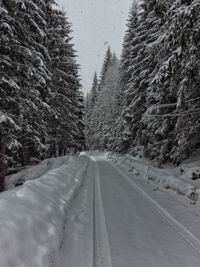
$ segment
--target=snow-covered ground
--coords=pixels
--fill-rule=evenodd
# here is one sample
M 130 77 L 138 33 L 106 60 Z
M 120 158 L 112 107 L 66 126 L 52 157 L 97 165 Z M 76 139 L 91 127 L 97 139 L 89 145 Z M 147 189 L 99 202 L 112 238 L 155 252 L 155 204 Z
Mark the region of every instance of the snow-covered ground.
M 122 155 L 111 153 L 105 153 L 104 158 L 108 159 L 116 163 L 124 168 L 130 172 L 134 173 L 134 175 L 144 179 L 157 185 L 157 189 L 161 188 L 170 189 L 181 195 L 186 197 L 193 201 L 198 201 L 200 194 L 200 157 L 196 157 L 186 161 L 181 164 L 180 166 L 176 167 L 170 165 L 168 166 L 163 166 L 159 168 L 149 160 L 144 158 L 139 155 L 134 157 L 128 154 Z
M 61 158 L 52 160 L 52 166 L 58 167 L 45 172 L 42 176 L 25 182 L 23 186 L 14 188 L 0 195 L 0 267 L 75 267 L 131 267 L 135 266 L 142 267 L 200 267 L 200 203 L 180 196 L 171 190 L 166 190 L 160 183 L 152 183 L 142 176 L 148 175 L 147 166 L 149 162 L 141 159 L 137 170 L 128 159 L 104 153 L 83 153 L 79 156 L 75 156 L 68 159 Z M 156 167 L 151 164 L 152 169 L 156 172 Z
M 178 220 L 167 210 L 163 206 L 169 197 L 168 193 L 164 195 L 162 205 L 155 201 L 154 197 L 156 192 L 151 193 L 150 195 L 142 183 L 136 183 L 134 179 L 130 179 L 130 175 L 119 168 L 102 161 L 99 161 L 100 182 L 105 218 L 109 240 L 111 258 L 113 267 L 130 267 L 134 266 L 145 267 L 158 267 L 162 266 L 167 267 L 195 267 L 200 265 L 200 243 L 199 238 Z M 190 214 L 185 213 L 185 219 Z M 196 227 L 200 230 L 199 223 Z M 174 205 L 178 204 L 175 200 Z
M 198 155 L 187 160 L 178 167 L 168 166 L 163 166 L 163 168 L 158 168 L 150 161 L 139 156 L 134 157 L 130 155 L 118 155 L 111 153 L 104 153 L 101 157 L 116 165 L 120 169 L 133 181 L 141 188 L 165 210 L 174 218 L 188 229 L 200 240 L 200 227 L 199 223 L 200 213 L 199 184 L 199 180 L 195 181 L 191 180 L 191 175 L 200 165 L 200 160 Z M 188 195 L 184 193 L 184 188 L 189 188 L 187 192 L 194 192 L 199 194 L 195 201 L 191 199 L 189 193 Z M 163 182 L 167 181 L 170 181 L 173 185 L 169 187 L 164 186 Z M 185 173 L 180 176 L 180 169 L 184 169 Z M 194 188 L 194 191 L 190 191 L 190 188 Z M 177 185 L 177 190 L 173 187 Z M 152 179 L 153 176 L 157 179 Z
M 88 162 L 88 158 L 83 156 L 74 158 L 69 161 L 63 158 L 56 161 L 52 162 L 52 166 L 62 165 L 47 172 L 37 179 L 28 181 L 21 187 L 17 189 L 8 191 L 0 195 L 0 267 L 35 267 L 56 266 L 53 264 L 54 258 L 54 252 L 57 251 L 62 242 L 64 227 L 64 222 L 72 200 L 80 186 L 84 177 Z M 37 174 L 38 176 L 40 171 L 40 165 Z
M 16 173 L 17 174 L 10 175 L 6 177 L 6 188 L 7 190 L 11 189 L 17 185 L 23 184 L 26 181 L 35 179 L 39 177 L 45 173 L 49 170 L 57 168 L 63 165 L 63 164 L 67 164 L 70 161 L 71 157 L 72 156 L 68 155 L 66 156 L 65 156 L 57 158 L 51 158 L 43 160 L 41 163 L 34 166 L 28 167 L 25 169 L 21 171 Z

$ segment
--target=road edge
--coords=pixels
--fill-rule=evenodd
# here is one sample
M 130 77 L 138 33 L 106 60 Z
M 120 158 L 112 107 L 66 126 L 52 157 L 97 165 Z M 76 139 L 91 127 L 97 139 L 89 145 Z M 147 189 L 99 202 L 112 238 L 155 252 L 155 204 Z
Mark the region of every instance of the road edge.
M 150 196 L 139 186 L 131 179 L 119 168 L 113 163 L 101 157 L 101 159 L 105 161 L 115 168 L 123 177 L 135 190 L 143 195 L 151 204 L 155 211 L 173 228 L 175 232 L 181 236 L 200 256 L 200 240 L 196 237 L 183 225 L 177 220 L 157 202 Z

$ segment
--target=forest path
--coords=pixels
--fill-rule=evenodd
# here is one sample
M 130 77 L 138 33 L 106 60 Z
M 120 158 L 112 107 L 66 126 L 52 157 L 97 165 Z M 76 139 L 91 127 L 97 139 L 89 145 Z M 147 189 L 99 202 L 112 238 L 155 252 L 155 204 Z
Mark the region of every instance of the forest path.
M 84 182 L 81 187 L 67 216 L 62 247 L 60 249 L 57 262 L 57 267 L 121 267 L 131 267 L 135 266 L 140 267 L 180 267 L 199 267 L 200 263 L 200 242 L 183 226 L 173 218 L 120 170 L 116 167 L 103 159 L 90 157 L 91 159 Z

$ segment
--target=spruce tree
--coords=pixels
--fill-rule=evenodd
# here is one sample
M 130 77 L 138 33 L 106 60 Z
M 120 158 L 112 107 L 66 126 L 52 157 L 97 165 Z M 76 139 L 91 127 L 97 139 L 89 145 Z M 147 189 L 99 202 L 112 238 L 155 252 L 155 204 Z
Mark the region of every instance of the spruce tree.
M 50 5 L 47 6 L 48 14 L 48 48 L 51 59 L 48 66 L 52 74 L 52 79 L 48 86 L 51 88 L 51 96 L 49 100 L 49 105 L 54 108 L 55 114 L 50 119 L 49 129 L 51 153 L 55 155 L 62 154 L 66 148 L 71 148 L 80 149 L 83 143 L 83 126 L 81 121 L 82 119 L 83 98 L 80 91 L 81 87 L 80 85 L 78 72 L 79 68 L 78 64 L 76 62 L 76 53 L 73 47 L 71 33 L 71 25 L 68 21 L 63 11 L 58 8 L 54 8 Z
M 117 103 L 117 99 L 116 97 L 118 92 L 119 78 L 119 62 L 115 55 L 112 54 L 112 57 L 110 61 L 110 64 L 104 77 L 104 81 L 101 88 L 101 91 L 99 91 L 98 96 L 93 109 L 92 108 L 92 113 L 90 117 L 90 121 L 88 127 L 88 132 L 86 136 L 88 143 L 90 148 L 95 149 L 102 149 L 100 150 L 108 149 L 112 141 L 112 126 L 116 118 L 117 110 L 116 112 Z
M 139 18 L 138 17 L 138 6 L 137 2 L 134 1 L 130 11 L 129 17 L 126 25 L 127 27 L 124 38 L 123 47 L 121 58 L 120 67 L 120 80 L 123 94 L 126 90 L 128 86 L 128 81 L 129 81 L 131 77 L 131 73 L 130 68 L 134 55 L 131 51 L 131 45 L 132 43 L 135 39 L 137 35 L 136 30 L 138 23 Z
M 10 67 L 7 65 L 5 72 L 8 74 L 4 76 L 2 87 L 5 94 L 6 92 L 6 101 L 10 100 L 8 88 L 9 87 L 16 91 L 12 105 L 11 103 L 7 105 L 16 119 L 15 121 L 21 130 L 17 137 L 17 140 L 19 144 L 19 154 L 23 164 L 26 164 L 31 156 L 41 156 L 44 148 L 43 143 L 44 136 L 46 135 L 45 114 L 49 109 L 45 102 L 44 93 L 46 86 L 46 82 L 50 77 L 45 62 L 48 58 L 47 50 L 44 45 L 46 36 L 45 31 L 46 24 L 45 19 L 45 6 L 43 1 L 3 1 L 3 5 L 6 9 L 9 20 L 8 24 L 12 32 L 12 38 L 3 39 L 2 41 L 1 58 L 5 57 L 11 61 Z M 9 148 L 16 144 L 15 140 L 11 140 L 12 144 Z
M 102 68 L 101 73 L 100 81 L 99 85 L 99 89 L 98 90 L 100 91 L 104 83 L 105 77 L 106 74 L 108 69 L 111 64 L 112 57 L 112 53 L 110 48 L 108 45 L 108 48 L 106 52 Z
M 99 83 L 97 74 L 95 71 L 92 86 L 90 91 L 87 95 L 85 105 L 85 114 L 84 118 L 85 124 L 85 134 L 87 142 L 87 146 L 90 147 L 91 147 L 91 143 L 90 139 L 92 135 L 93 136 L 95 130 L 92 125 L 92 114 L 97 101 L 98 93 L 98 89 Z
M 97 73 L 95 72 L 93 80 L 93 82 L 90 94 L 91 100 L 91 106 L 92 110 L 94 108 L 97 97 L 98 89 L 99 82 L 98 81 Z
M 128 28 L 125 35 L 120 68 L 120 83 L 115 95 L 115 107 L 116 113 L 111 115 L 111 105 L 107 111 L 108 92 L 107 88 L 111 88 L 108 75 L 110 66 L 105 73 L 95 105 L 92 114 L 92 123 L 94 130 L 91 136 L 93 145 L 97 148 L 114 150 L 120 152 L 132 152 L 137 144 L 144 146 L 145 155 L 162 163 L 172 161 L 177 164 L 187 157 L 196 149 L 200 147 L 199 130 L 200 99 L 199 90 L 199 65 L 199 35 L 200 3 L 194 0 L 186 1 L 179 0 L 175 1 L 171 0 L 143 0 L 133 4 L 128 21 Z
M 199 78 L 198 72 L 199 67 L 197 33 L 199 14 L 199 4 L 194 1 L 188 2 L 184 2 L 178 1 L 175 3 L 168 1 L 168 7 L 166 17 L 166 23 L 164 29 L 165 33 L 164 44 L 160 52 L 161 56 L 157 71 L 150 88 L 149 101 L 149 107 L 145 119 L 148 129 L 146 132 L 147 140 L 151 140 L 147 144 L 145 149 L 151 158 L 157 158 L 161 163 L 170 160 L 177 164 L 182 160 L 190 155 L 199 144 L 198 133 L 198 111 L 199 105 L 198 96 Z M 187 128 L 184 120 L 187 119 Z
M 0 142 L 1 150 L 0 152 L 1 156 L 1 160 L 2 178 L 4 175 L 4 169 L 5 161 L 9 161 L 9 156 L 5 155 L 6 149 L 8 149 L 15 146 L 14 150 L 19 147 L 16 137 L 17 133 L 16 129 L 19 129 L 17 118 L 15 113 L 18 108 L 18 96 L 21 91 L 15 80 L 16 72 L 16 66 L 10 52 L 12 46 L 18 43 L 18 37 L 15 33 L 16 29 L 16 23 L 14 19 L 10 15 L 8 11 L 3 3 L 1 3 L 0 12 L 0 68 L 0 115 L 0 132 L 1 138 Z M 14 162 L 14 159 L 10 157 L 10 161 Z M 16 126 L 12 128 L 12 122 Z
M 4 183 L 2 178 L 5 173 L 5 167 L 11 166 L 20 162 L 25 165 L 29 160 L 33 153 L 38 155 L 40 150 L 38 144 L 41 144 L 41 134 L 43 137 L 44 129 L 43 111 L 47 108 L 41 99 L 41 89 L 45 87 L 45 81 L 49 78 L 49 74 L 44 63 L 44 58 L 47 54 L 43 44 L 45 37 L 45 21 L 43 15 L 44 6 L 42 1 L 36 3 L 33 1 L 18 1 L 10 0 L 8 1 L 1 1 L 0 6 L 0 31 L 1 35 L 0 40 L 0 70 L 1 74 L 0 79 L 0 105 L 1 115 L 0 124 L 1 138 L 0 142 L 1 166 L 2 189 Z M 38 122 L 40 117 L 40 124 Z
M 76 62 L 76 54 L 71 41 L 71 25 L 67 20 L 64 13 L 58 9 L 52 9 L 56 2 L 53 0 L 23 0 L 19 1 L 11 0 L 4 0 L 0 2 L 0 107 L 0 190 L 3 190 L 6 168 L 21 163 L 25 165 L 29 162 L 31 157 L 44 158 L 47 154 L 47 150 L 49 146 L 49 141 L 55 138 L 57 146 L 53 153 L 59 152 L 59 154 L 66 153 L 66 148 L 73 147 L 80 150 L 84 147 L 83 118 L 83 97 L 78 73 L 79 67 Z
M 110 48 L 109 46 L 106 52 L 103 64 L 99 84 L 95 73 L 94 77 L 93 84 L 90 92 L 88 96 L 87 103 L 88 108 L 85 116 L 85 120 L 87 125 L 85 131 L 88 146 L 93 149 L 98 149 L 100 148 L 100 144 L 98 138 L 101 134 L 102 130 L 102 124 L 101 122 L 99 110 L 102 105 L 102 101 L 101 96 L 100 98 L 102 88 L 105 86 L 105 81 L 107 73 L 109 68 L 112 64 L 114 55 L 112 53 Z
M 122 144 L 122 150 L 126 151 L 138 144 L 141 144 L 143 140 L 141 139 L 143 126 L 142 118 L 146 108 L 146 102 L 148 87 L 151 81 L 157 62 L 157 55 L 161 38 L 161 29 L 163 22 L 163 14 L 159 11 L 158 2 L 154 1 L 143 1 L 140 8 L 134 9 L 139 12 L 133 12 L 132 19 L 134 23 L 129 23 L 130 28 L 129 32 L 132 32 L 131 41 L 128 46 L 129 54 L 130 55 L 129 66 L 127 66 L 128 72 L 130 74 L 128 82 L 126 83 L 128 88 L 125 94 L 126 95 L 124 107 L 122 115 L 124 119 L 121 128 L 123 132 L 121 136 Z
M 131 133 L 129 127 L 128 121 L 124 118 L 125 112 L 124 108 L 127 103 L 128 99 L 126 99 L 127 91 L 129 87 L 129 81 L 131 77 L 132 72 L 131 68 L 132 62 L 137 54 L 137 51 L 132 51 L 131 49 L 132 45 L 135 45 L 137 38 L 137 34 L 136 30 L 138 26 L 139 18 L 138 14 L 139 6 L 137 2 L 133 1 L 129 16 L 127 23 L 127 29 L 125 33 L 123 47 L 120 64 L 120 89 L 118 97 L 117 95 L 118 101 L 118 114 L 119 118 L 118 119 L 113 127 L 114 132 L 116 137 L 113 142 L 113 149 L 118 152 L 123 152 L 127 151 L 131 143 Z

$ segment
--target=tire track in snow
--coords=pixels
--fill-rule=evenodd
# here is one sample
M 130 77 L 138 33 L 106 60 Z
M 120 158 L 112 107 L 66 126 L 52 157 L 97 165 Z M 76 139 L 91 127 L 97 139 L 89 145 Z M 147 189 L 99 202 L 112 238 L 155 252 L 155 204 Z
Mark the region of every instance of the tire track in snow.
M 95 158 L 91 157 L 91 160 L 94 162 L 95 166 L 94 188 L 93 193 L 93 267 L 112 267 L 112 263 L 110 249 L 109 240 L 107 230 L 106 223 L 103 206 L 102 201 L 101 193 L 100 184 L 99 168 Z
M 140 187 L 133 181 L 122 171 L 116 166 L 111 162 L 108 161 L 103 158 L 101 159 L 107 162 L 117 170 L 122 176 L 137 192 L 141 194 L 149 201 L 156 212 L 172 227 L 174 231 L 182 237 L 200 256 L 200 240 L 196 237 L 183 225 L 178 221 L 163 208 L 152 198 Z

